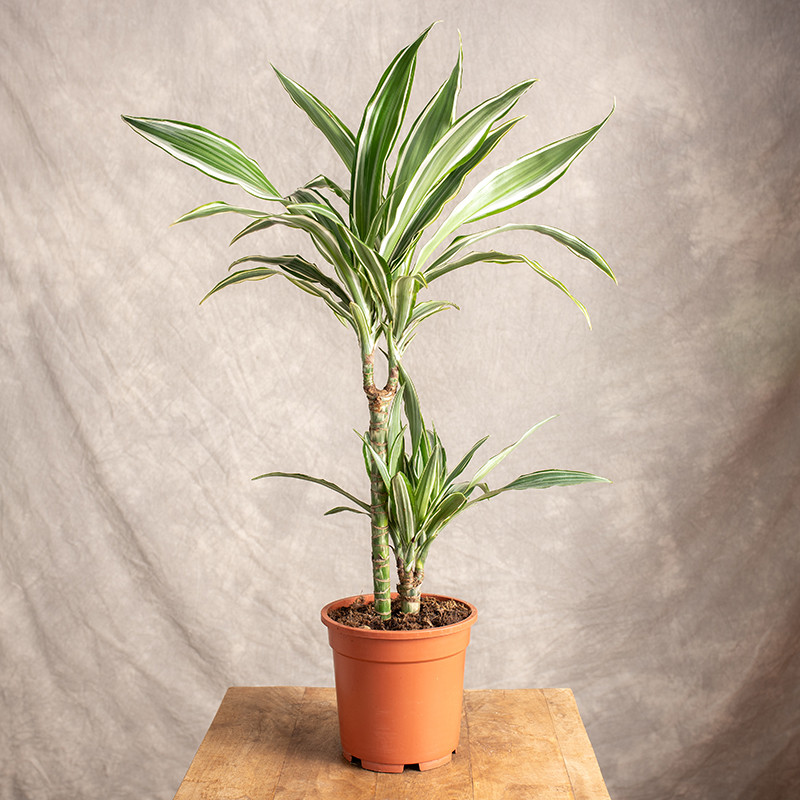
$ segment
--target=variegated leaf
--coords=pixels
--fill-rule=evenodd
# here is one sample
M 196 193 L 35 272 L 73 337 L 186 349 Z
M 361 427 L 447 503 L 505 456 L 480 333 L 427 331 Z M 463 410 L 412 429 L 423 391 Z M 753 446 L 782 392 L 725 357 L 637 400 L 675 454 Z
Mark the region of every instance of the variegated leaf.
M 273 69 L 281 83 L 295 104 L 305 112 L 311 121 L 325 136 L 334 148 L 346 166 L 348 170 L 352 169 L 355 151 L 355 137 L 348 128 L 335 113 L 306 89 L 283 74 L 273 64 Z
M 592 141 L 609 118 L 610 114 L 601 123 L 583 132 L 550 144 L 531 153 L 492 173 L 478 184 L 470 192 L 455 208 L 419 254 L 418 268 L 422 268 L 434 251 L 444 240 L 461 226 L 514 207 L 542 192 L 559 179 L 582 151 Z
M 139 134 L 175 158 L 224 183 L 237 184 L 250 194 L 268 200 L 282 201 L 281 195 L 263 173 L 256 161 L 247 156 L 237 144 L 203 127 L 189 123 L 172 120 L 132 117 L 123 115 L 123 119 Z

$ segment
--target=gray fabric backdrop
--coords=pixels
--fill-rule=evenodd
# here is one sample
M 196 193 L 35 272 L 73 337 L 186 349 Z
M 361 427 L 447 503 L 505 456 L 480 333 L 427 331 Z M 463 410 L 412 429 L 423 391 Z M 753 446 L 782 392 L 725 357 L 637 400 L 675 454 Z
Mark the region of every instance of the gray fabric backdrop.
M 515 494 L 463 516 L 438 543 L 429 562 L 427 589 L 465 596 L 481 608 L 468 656 L 467 687 L 572 686 L 611 791 L 616 800 L 794 798 L 800 795 L 799 358 L 800 6 L 793 2 L 597 0 L 382 2 L 70 2 L 5 0 L 0 9 L 1 242 L 0 453 L 0 794 L 4 798 L 171 798 L 227 686 L 247 684 L 331 685 L 331 662 L 318 610 L 329 599 L 369 589 L 368 533 L 356 517 L 321 517 L 335 498 L 319 487 L 249 481 L 267 469 L 308 471 L 363 490 L 361 457 L 353 429 L 367 425 L 354 340 L 319 304 L 280 282 L 233 287 L 198 309 L 198 300 L 249 245 L 226 247 L 237 223 L 219 218 L 168 228 L 171 220 L 204 201 L 248 199 L 169 159 L 125 128 L 120 113 L 197 121 L 236 140 L 286 192 L 322 171 L 342 177 L 335 154 L 284 94 L 268 65 L 270 61 L 317 93 L 353 126 L 385 63 L 431 21 L 442 19 L 421 52 L 413 112 L 449 71 L 463 33 L 466 62 L 462 109 L 526 77 L 540 78 L 519 106 L 527 116 L 492 159 L 494 165 L 599 122 L 617 98 L 613 119 L 559 185 L 508 217 L 565 227 L 603 251 L 621 278 L 619 287 L 561 249 L 520 233 L 507 241 L 562 277 L 594 314 L 591 332 L 565 297 L 522 267 L 484 266 L 443 278 L 437 294 L 462 308 L 430 321 L 407 358 L 427 412 L 454 453 L 489 432 L 496 451 L 541 418 L 561 414 L 522 447 L 500 477 L 554 465 L 602 472 L 615 484 Z M 267 253 L 303 247 L 302 240 L 271 231 L 262 242 Z

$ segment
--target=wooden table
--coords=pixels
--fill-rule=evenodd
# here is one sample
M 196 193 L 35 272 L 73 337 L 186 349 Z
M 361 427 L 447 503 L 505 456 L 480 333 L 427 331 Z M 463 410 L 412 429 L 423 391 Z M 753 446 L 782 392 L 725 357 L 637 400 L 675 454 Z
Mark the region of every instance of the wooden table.
M 174 800 L 298 800 L 305 798 L 356 800 L 517 800 L 610 800 L 571 689 L 542 689 L 465 691 L 459 749 L 450 764 L 424 773 L 408 768 L 401 774 L 383 774 L 366 771 L 343 760 L 339 744 L 334 690 L 329 688 L 277 687 L 233 687 L 228 690 Z

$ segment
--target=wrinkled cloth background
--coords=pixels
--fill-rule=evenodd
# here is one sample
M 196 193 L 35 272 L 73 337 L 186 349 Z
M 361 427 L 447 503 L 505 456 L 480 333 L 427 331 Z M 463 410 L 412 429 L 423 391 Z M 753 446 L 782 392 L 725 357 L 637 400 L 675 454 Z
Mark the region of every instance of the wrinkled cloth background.
M 353 128 L 386 63 L 434 19 L 442 19 L 421 51 L 410 119 L 450 71 L 462 32 L 466 54 L 462 110 L 528 76 L 540 79 L 514 110 L 527 115 L 479 174 L 601 120 L 617 99 L 614 117 L 558 185 L 504 218 L 562 226 L 600 249 L 619 275 L 620 287 L 555 244 L 518 232 L 495 245 L 528 253 L 564 281 L 592 312 L 592 331 L 566 297 L 522 266 L 483 265 L 453 273 L 430 290 L 461 307 L 426 323 L 406 359 L 427 413 L 455 458 L 488 432 L 487 457 L 548 415 L 559 414 L 502 465 L 494 484 L 551 465 L 600 472 L 614 484 L 511 494 L 466 513 L 439 539 L 428 563 L 426 589 L 466 597 L 481 609 L 468 655 L 467 688 L 571 686 L 615 800 L 794 798 L 800 796 L 800 563 L 798 493 L 800 430 L 800 82 L 800 6 L 793 2 L 470 1 L 134 2 L 7 0 L 0 7 L 1 182 L 0 513 L 0 794 L 4 798 L 171 798 L 228 685 L 332 685 L 331 657 L 318 614 L 324 602 L 370 589 L 368 533 L 359 516 L 321 516 L 338 498 L 317 486 L 249 478 L 272 469 L 309 472 L 367 492 L 356 429 L 367 427 L 355 340 L 320 304 L 280 280 L 234 287 L 197 306 L 234 258 L 250 253 L 311 252 L 301 237 L 274 231 L 227 248 L 240 220 L 219 217 L 169 228 L 170 221 L 205 201 L 256 202 L 236 188 L 217 184 L 146 143 L 121 122 L 120 113 L 196 121 L 238 142 L 286 193 L 321 172 L 345 180 L 336 154 L 282 91 L 270 62 L 318 94 Z

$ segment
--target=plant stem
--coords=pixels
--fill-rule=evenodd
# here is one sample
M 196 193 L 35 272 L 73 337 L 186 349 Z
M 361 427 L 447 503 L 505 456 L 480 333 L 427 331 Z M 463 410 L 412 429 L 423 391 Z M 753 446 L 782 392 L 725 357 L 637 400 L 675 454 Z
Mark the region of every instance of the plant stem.
M 423 578 L 423 571 L 422 567 L 418 566 L 413 570 L 407 572 L 399 558 L 397 566 L 399 580 L 398 585 L 398 591 L 401 601 L 401 612 L 408 614 L 415 614 L 419 613 L 420 608 L 421 586 Z
M 391 585 L 388 496 L 378 468 L 373 465 L 370 471 L 371 495 L 371 532 L 374 600 L 376 613 L 383 619 L 389 619 L 391 615 Z M 374 361 L 372 353 L 363 357 L 362 365 L 364 390 L 368 400 L 370 419 L 368 440 L 376 452 L 385 459 L 387 453 L 388 419 L 398 388 L 398 366 L 391 366 L 386 386 L 381 390 L 376 387 L 374 381 Z

